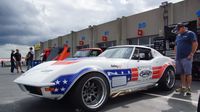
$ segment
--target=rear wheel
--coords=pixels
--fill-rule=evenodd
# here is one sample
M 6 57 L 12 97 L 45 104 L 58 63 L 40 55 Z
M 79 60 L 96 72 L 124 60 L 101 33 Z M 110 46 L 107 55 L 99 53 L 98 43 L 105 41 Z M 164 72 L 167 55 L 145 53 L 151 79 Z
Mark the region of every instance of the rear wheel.
M 104 105 L 108 98 L 109 94 L 109 85 L 105 77 L 98 73 L 90 73 L 92 74 L 87 74 L 82 78 L 79 81 L 76 85 L 74 89 L 74 93 L 75 103 L 78 104 L 79 108 L 89 111 L 96 111 L 102 107 Z
M 174 87 L 175 83 L 175 72 L 173 68 L 171 67 L 170 67 L 166 69 L 162 77 L 159 82 L 159 87 L 160 85 L 161 89 L 168 90 L 170 90 Z

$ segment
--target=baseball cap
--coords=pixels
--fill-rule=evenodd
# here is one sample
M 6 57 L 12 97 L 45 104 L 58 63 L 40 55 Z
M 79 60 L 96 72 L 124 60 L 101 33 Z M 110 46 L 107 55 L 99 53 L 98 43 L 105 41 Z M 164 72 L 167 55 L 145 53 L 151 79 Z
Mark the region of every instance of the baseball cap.
M 179 28 L 185 27 L 184 23 L 178 23 L 172 31 L 172 32 L 176 33 L 181 29 Z

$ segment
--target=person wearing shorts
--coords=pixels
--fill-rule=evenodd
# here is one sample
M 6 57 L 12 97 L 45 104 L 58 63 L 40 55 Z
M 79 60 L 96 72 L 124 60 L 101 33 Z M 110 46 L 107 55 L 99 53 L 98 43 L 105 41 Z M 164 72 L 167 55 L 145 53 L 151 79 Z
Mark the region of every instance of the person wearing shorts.
M 191 91 L 192 73 L 192 68 L 193 56 L 196 51 L 196 50 L 198 46 L 197 38 L 195 33 L 191 31 L 187 30 L 183 23 L 179 23 L 176 27 L 177 33 L 178 33 L 176 37 L 175 45 L 176 57 L 176 74 L 179 74 L 181 79 L 181 83 L 180 88 L 178 88 L 177 87 L 176 92 L 183 92 L 187 94 L 187 95 L 191 95 Z

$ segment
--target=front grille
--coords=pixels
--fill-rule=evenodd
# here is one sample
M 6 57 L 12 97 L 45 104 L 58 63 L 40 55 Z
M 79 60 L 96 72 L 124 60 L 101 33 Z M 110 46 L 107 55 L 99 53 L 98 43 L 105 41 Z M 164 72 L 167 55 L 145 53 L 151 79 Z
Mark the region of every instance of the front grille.
M 26 89 L 28 91 L 33 94 L 40 95 L 42 95 L 41 88 L 40 87 L 36 87 L 24 85 L 24 86 Z

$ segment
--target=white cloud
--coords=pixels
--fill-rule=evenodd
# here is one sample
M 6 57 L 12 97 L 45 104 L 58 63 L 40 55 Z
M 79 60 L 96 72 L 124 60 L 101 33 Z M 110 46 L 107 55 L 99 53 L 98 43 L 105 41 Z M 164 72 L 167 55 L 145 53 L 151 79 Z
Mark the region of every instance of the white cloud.
M 19 50 L 20 54 L 21 52 L 22 57 L 25 57 L 29 50 L 29 47 L 31 46 L 23 45 L 10 44 L 6 44 L 4 45 L 0 45 L 0 51 L 1 55 L 0 53 L 0 58 L 10 58 L 11 49 L 12 50 L 20 49 Z
M 128 16 L 155 8 L 159 7 L 160 3 L 167 0 L 16 0 L 17 1 L 9 0 L 4 1 L 0 1 L 0 44 L 8 44 L 0 46 L 1 51 L 10 52 L 4 49 L 11 49 L 13 46 L 7 43 L 23 44 L 27 44 L 32 45 L 41 41 L 44 41 L 51 38 L 55 38 L 61 35 L 65 35 L 69 33 L 73 30 L 74 31 L 78 31 L 82 29 L 86 28 L 90 25 L 96 25 L 113 20 L 120 17 L 124 16 Z M 168 0 L 170 2 L 178 2 L 183 0 Z
M 48 32 L 47 36 L 52 36 L 52 38 L 56 38 L 56 36 L 63 35 L 70 32 L 72 30 L 78 31 L 79 30 L 88 27 L 88 25 L 95 25 L 115 19 L 119 17 L 132 15 L 133 14 L 145 11 L 154 8 L 159 7 L 159 6 L 164 0 L 58 0 L 54 1 L 44 0 L 31 0 L 33 1 L 26 0 L 28 1 L 35 5 L 36 8 L 41 12 L 38 18 L 43 22 L 43 27 L 46 28 L 47 33 Z M 169 0 L 169 2 L 177 2 L 182 0 Z
M 106 22 L 110 21 L 123 16 L 127 16 L 142 12 L 150 9 L 158 7 L 164 0 L 55 0 L 16 0 L 15 3 L 11 0 L 4 1 L 0 1 L 0 7 L 3 7 L 5 15 L 1 22 L 1 17 L 0 22 L 4 23 L 4 25 L 0 25 L 0 37 L 1 35 L 1 31 L 10 33 L 8 34 L 3 33 L 1 38 L 9 37 L 7 40 L 13 37 L 28 37 L 27 41 L 16 42 L 18 43 L 25 44 L 34 44 L 37 42 L 46 40 L 50 38 L 55 38 L 61 35 L 69 34 L 72 30 L 77 31 L 86 28 L 90 25 L 97 25 Z M 182 0 L 169 0 L 169 2 L 177 2 Z M 5 41 L 9 44 L 11 42 Z M 0 18 L 1 16 L 1 10 L 0 12 Z

